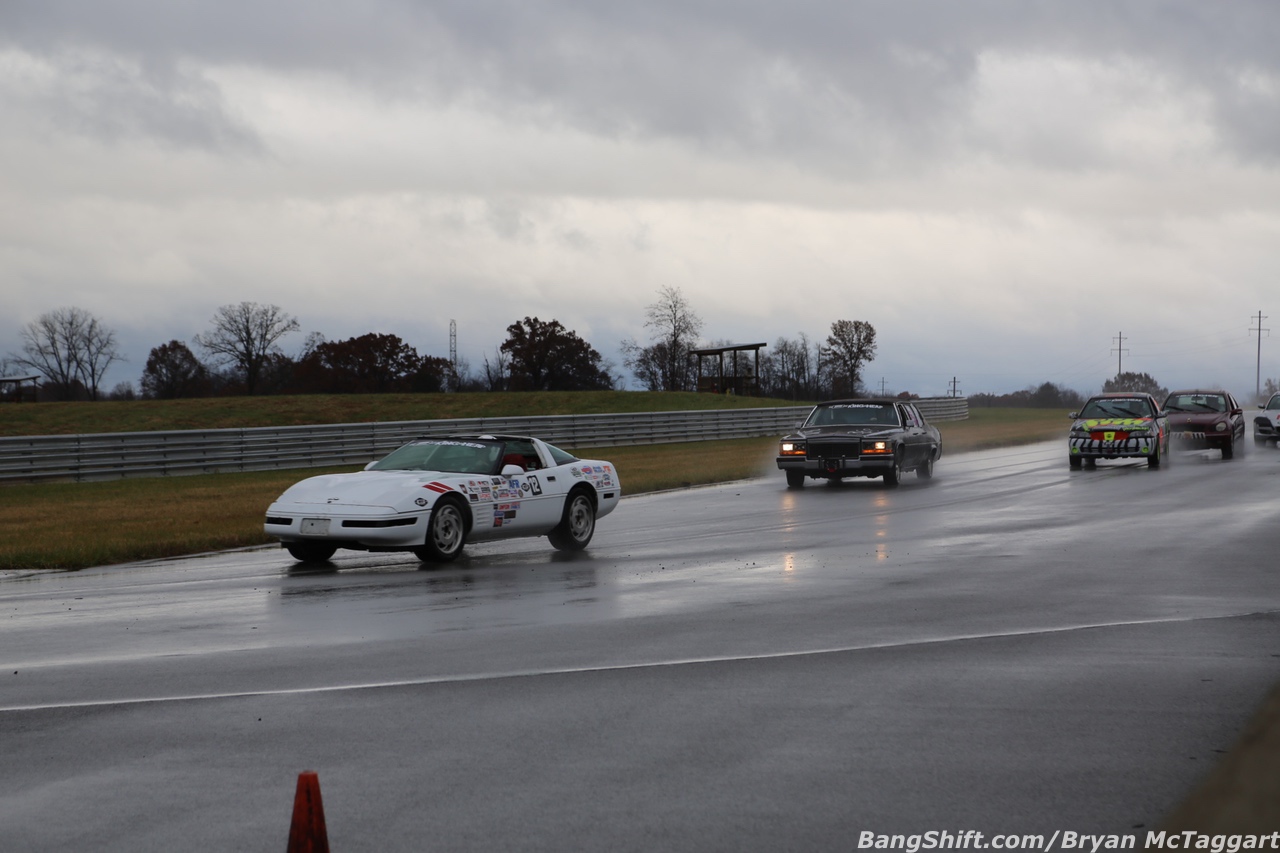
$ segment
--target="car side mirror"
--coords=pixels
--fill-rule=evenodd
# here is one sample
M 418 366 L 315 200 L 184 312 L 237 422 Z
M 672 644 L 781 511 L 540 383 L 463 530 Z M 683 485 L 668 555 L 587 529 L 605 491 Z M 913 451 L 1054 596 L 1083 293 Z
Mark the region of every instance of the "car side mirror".
M 520 466 L 513 464 L 508 464 L 503 466 L 500 474 L 504 477 L 511 477 L 518 476 L 525 473 L 525 470 Z
M 1231 411 L 1232 416 L 1233 415 L 1242 415 L 1243 413 L 1243 409 L 1237 408 Z
M 369 462 L 364 466 L 363 470 L 368 470 L 372 469 L 377 462 L 377 460 Z
M 1073 420 L 1078 418 L 1079 416 L 1078 412 L 1073 411 L 1069 413 L 1068 412 L 1068 417 Z

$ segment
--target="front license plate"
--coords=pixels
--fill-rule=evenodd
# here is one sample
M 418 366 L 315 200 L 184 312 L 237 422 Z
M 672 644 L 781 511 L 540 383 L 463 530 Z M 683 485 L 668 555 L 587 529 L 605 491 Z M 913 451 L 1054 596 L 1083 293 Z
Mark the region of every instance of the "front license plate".
M 304 518 L 301 523 L 301 532 L 305 534 L 320 535 L 327 535 L 329 531 L 329 518 Z

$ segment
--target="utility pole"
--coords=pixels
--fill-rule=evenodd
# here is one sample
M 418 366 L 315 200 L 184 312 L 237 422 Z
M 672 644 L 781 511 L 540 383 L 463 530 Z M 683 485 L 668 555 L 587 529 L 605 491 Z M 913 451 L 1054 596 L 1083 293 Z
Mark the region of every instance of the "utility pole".
M 880 395 L 882 398 L 885 394 L 885 389 L 886 385 L 885 383 L 885 379 L 882 377 L 880 384 Z
M 1123 345 L 1124 337 L 1122 331 L 1112 340 L 1117 342 L 1117 346 L 1112 348 L 1112 351 L 1118 353 L 1118 359 L 1117 378 L 1123 373 L 1122 367 L 1123 355 L 1127 350 Z
M 1257 326 L 1250 328 L 1250 332 L 1258 335 L 1256 379 L 1255 399 L 1260 401 L 1261 397 L 1260 364 L 1261 360 L 1261 347 L 1262 333 L 1271 331 L 1262 327 L 1262 321 L 1268 317 L 1259 311 L 1256 318 Z
M 450 322 L 450 342 L 449 375 L 446 381 L 446 391 L 453 391 L 457 390 L 458 381 L 457 370 L 457 332 L 456 321 L 451 319 Z
M 953 399 L 958 396 L 958 380 L 954 375 L 950 385 L 950 395 Z

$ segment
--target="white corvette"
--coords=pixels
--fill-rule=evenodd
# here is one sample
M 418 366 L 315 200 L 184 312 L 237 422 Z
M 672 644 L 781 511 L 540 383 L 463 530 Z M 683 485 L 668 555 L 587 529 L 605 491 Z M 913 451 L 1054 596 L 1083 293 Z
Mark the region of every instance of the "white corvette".
M 264 531 L 277 538 L 297 561 L 325 562 L 340 548 L 371 551 L 410 551 L 423 561 L 442 562 L 456 559 L 467 542 L 546 535 L 557 550 L 576 551 L 585 548 L 592 539 L 597 519 L 611 513 L 621 497 L 620 481 L 611 462 L 581 459 L 536 438 L 500 435 L 470 435 L 415 439 L 357 473 L 322 475 L 306 479 L 289 488 L 267 509 Z

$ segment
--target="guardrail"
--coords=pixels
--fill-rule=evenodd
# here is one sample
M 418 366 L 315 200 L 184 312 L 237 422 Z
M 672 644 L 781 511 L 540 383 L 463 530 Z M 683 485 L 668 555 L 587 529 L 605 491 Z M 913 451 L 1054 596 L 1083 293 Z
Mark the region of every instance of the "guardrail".
M 365 463 L 377 459 L 419 435 L 456 433 L 529 434 L 570 449 L 715 440 L 785 434 L 807 415 L 811 407 L 790 407 L 614 414 L 461 419 L 230 429 L 137 432 L 0 438 L 0 481 L 93 480 L 334 466 Z M 927 419 L 942 421 L 968 418 L 965 398 L 939 398 L 914 401 Z

